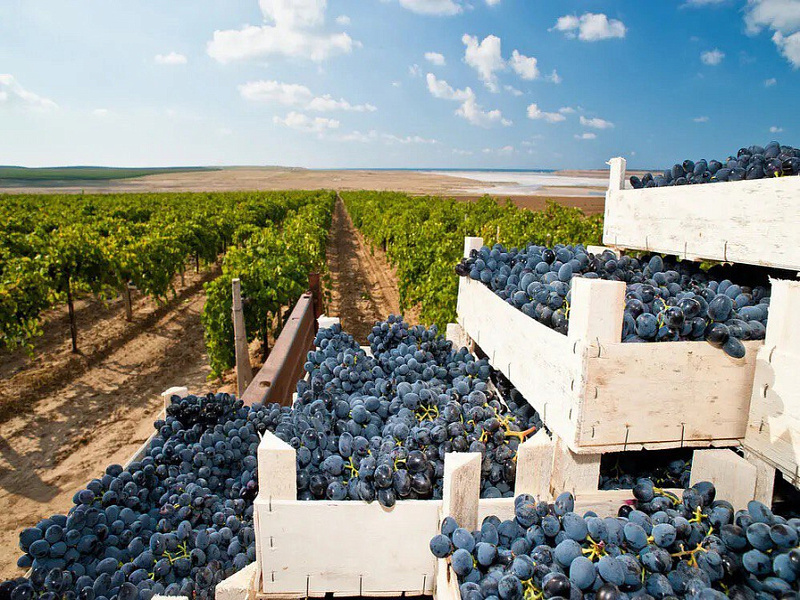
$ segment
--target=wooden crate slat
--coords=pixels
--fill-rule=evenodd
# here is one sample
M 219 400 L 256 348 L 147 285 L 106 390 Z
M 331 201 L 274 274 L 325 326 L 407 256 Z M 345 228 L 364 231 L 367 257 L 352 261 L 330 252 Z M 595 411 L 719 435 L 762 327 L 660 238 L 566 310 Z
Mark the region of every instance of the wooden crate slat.
M 747 181 L 641 189 L 622 189 L 613 169 L 621 169 L 624 181 L 625 159 L 611 159 L 612 171 L 609 189 L 606 196 L 603 243 L 618 248 L 643 250 L 688 258 L 757 265 L 789 269 L 800 269 L 800 247 L 797 243 L 797 234 L 800 228 L 800 177 L 795 176 Z
M 663 442 L 681 446 L 688 442 L 701 442 L 715 440 L 738 440 L 744 437 L 757 353 L 763 345 L 760 341 L 744 341 L 747 351 L 744 359 L 729 358 L 723 351 L 704 342 L 687 342 L 593 344 L 589 349 L 587 365 L 586 398 L 583 403 L 583 416 L 577 431 L 578 445 L 603 447 Z
M 487 354 L 492 366 L 502 372 L 539 413 L 548 427 L 566 441 L 574 452 L 598 453 L 645 448 L 651 449 L 709 445 L 737 445 L 745 434 L 757 352 L 764 344 L 759 341 L 746 341 L 746 358 L 736 360 L 704 342 L 675 342 L 628 344 L 607 341 L 617 329 L 617 320 L 608 318 L 600 325 L 588 317 L 605 304 L 608 310 L 622 310 L 620 295 L 608 282 L 580 278 L 573 281 L 576 290 L 571 309 L 585 316 L 570 324 L 570 336 L 564 336 L 536 321 L 502 300 L 481 282 L 462 277 L 459 286 L 458 319 L 468 336 Z M 579 326 L 582 322 L 588 331 L 583 336 Z M 596 287 L 608 294 L 591 294 Z M 582 302 L 592 302 L 590 307 L 582 307 Z
M 797 370 L 800 365 L 800 337 L 797 333 L 800 329 L 800 281 L 772 280 L 773 291 L 765 345 L 758 353 L 746 438 L 745 447 L 763 461 L 780 470 L 788 482 L 800 488 L 800 375 Z

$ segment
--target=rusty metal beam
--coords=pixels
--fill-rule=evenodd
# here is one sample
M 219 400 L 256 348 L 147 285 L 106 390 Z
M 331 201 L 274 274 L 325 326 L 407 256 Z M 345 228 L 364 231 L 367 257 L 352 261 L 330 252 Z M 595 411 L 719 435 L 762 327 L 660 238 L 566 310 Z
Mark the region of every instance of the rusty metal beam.
M 242 400 L 247 404 L 276 402 L 283 405 L 290 405 L 297 381 L 302 377 L 307 354 L 313 344 L 316 322 L 312 297 L 310 293 L 305 293 L 298 301 L 293 310 L 265 363 L 242 395 Z

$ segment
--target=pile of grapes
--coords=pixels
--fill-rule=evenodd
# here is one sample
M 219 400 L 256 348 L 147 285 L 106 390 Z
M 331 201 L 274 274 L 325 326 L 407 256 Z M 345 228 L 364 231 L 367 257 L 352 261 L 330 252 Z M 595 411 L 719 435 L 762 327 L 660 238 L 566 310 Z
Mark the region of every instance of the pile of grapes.
M 482 496 L 488 497 L 513 496 L 516 447 L 542 424 L 537 413 L 523 401 L 507 405 L 486 387 L 492 370 L 485 360 L 477 360 L 464 349 L 456 350 L 432 328 L 412 327 L 392 316 L 387 322 L 378 323 L 370 336 L 372 357 L 338 326 L 319 332 L 305 367 L 309 376 L 297 384 L 298 397 L 294 409 L 275 404 L 248 406 L 226 394 L 172 398 L 164 421 L 155 422 L 156 434 L 144 457 L 125 468 L 114 464 L 73 497 L 74 506 L 67 515 L 55 515 L 21 532 L 19 568 L 32 568 L 31 576 L 0 583 L 0 600 L 148 600 L 157 594 L 213 599 L 216 584 L 256 559 L 252 504 L 258 490 L 256 454 L 261 435 L 269 430 L 297 449 L 298 499 L 377 500 L 387 507 L 405 498 L 442 498 L 443 458 L 448 451 L 484 452 Z
M 769 177 L 800 175 L 800 149 L 789 146 L 782 146 L 775 140 L 763 147 L 756 145 L 739 149 L 735 157 L 730 155 L 725 162 L 703 159 L 696 161 L 686 160 L 659 174 L 654 175 L 648 172 L 644 177 L 631 176 L 630 181 L 634 189 L 693 184 L 762 179 Z
M 477 360 L 464 348 L 456 350 L 434 328 L 410 327 L 399 317 L 392 317 L 374 327 L 370 335 L 371 357 L 338 325 L 320 332 L 305 367 L 309 378 L 299 382 L 294 410 L 285 415 L 275 434 L 297 449 L 298 493 L 300 500 L 316 499 L 377 501 L 389 508 L 399 499 L 441 499 L 445 453 L 451 452 L 479 452 L 483 453 L 482 497 L 512 497 L 518 444 L 542 426 L 538 414 L 526 403 L 512 402 L 509 407 L 487 385 L 492 370 L 485 359 Z
M 67 515 L 54 515 L 21 532 L 19 568 L 32 568 L 31 576 L 0 583 L 0 598 L 14 600 L 113 600 L 148 600 L 156 594 L 212 598 L 215 584 L 255 560 L 255 536 L 253 526 L 253 501 L 257 493 L 256 451 L 261 433 L 276 426 L 280 415 L 290 410 L 276 405 L 248 407 L 226 393 L 201 397 L 172 398 L 165 420 L 155 422 L 156 434 L 144 457 L 126 468 L 111 464 L 103 475 L 75 494 L 73 507 Z
M 762 286 L 751 287 L 738 285 L 726 279 L 719 282 L 690 261 L 677 262 L 659 255 L 646 256 L 639 259 L 629 256 L 618 257 L 608 250 L 599 255 L 588 253 L 582 245 L 557 245 L 552 249 L 535 245 L 520 249 L 507 249 L 499 244 L 471 251 L 471 255 L 456 266 L 456 273 L 484 283 L 501 298 L 527 315 L 563 334 L 568 330 L 572 279 L 576 277 L 621 281 L 627 284 L 622 337 L 622 342 L 641 342 L 691 340 L 705 340 L 737 359 L 746 355 L 743 341 L 764 339 L 770 301 L 769 290 Z
M 430 549 L 437 558 L 448 558 L 459 582 L 463 600 L 538 600 L 543 599 L 606 600 L 691 598 L 701 600 L 741 600 L 797 599 L 800 574 L 800 549 L 797 544 L 800 519 L 779 517 L 758 501 L 749 502 L 747 510 L 735 511 L 730 503 L 715 498 L 715 487 L 705 481 L 685 490 L 681 499 L 662 492 L 646 479 L 634 486 L 635 506 L 624 504 L 616 517 L 601 518 L 593 513 L 575 514 L 573 496 L 564 492 L 551 505 L 524 494 L 515 499 L 515 519 L 503 521 L 496 517 L 485 518 L 478 532 L 459 528 L 452 516 L 443 520 L 440 534 L 431 539 Z

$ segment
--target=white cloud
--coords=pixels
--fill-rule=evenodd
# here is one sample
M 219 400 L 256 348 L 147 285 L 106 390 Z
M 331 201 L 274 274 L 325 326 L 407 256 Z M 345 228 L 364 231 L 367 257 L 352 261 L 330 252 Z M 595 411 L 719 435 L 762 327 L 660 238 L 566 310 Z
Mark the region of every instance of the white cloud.
M 776 85 L 777 83 L 777 79 L 775 78 L 770 78 L 764 81 L 765 88 L 766 87 L 771 87 Z
M 426 52 L 424 56 L 427 61 L 434 65 L 439 66 L 445 66 L 446 62 L 445 58 L 441 53 L 433 52 Z
M 368 143 L 381 140 L 388 144 L 400 144 L 404 145 L 415 144 L 427 144 L 431 145 L 438 144 L 438 140 L 425 138 L 417 135 L 411 136 L 399 136 L 392 134 L 384 133 L 380 133 L 376 130 L 371 130 L 365 133 L 358 131 L 354 131 L 336 137 L 337 141 L 346 142 Z
M 556 123 L 565 121 L 566 117 L 559 112 L 551 113 L 553 112 L 543 112 L 535 102 L 527 107 L 527 115 L 529 119 L 536 120 L 544 120 L 549 123 Z
M 596 14 L 587 12 L 580 17 L 573 15 L 567 15 L 559 18 L 552 29 L 565 33 L 566 37 L 573 39 L 577 37 L 579 40 L 590 42 L 625 37 L 627 29 L 622 21 L 615 19 L 610 19 L 603 13 Z
M 558 110 L 559 113 L 564 114 L 573 114 L 577 111 L 574 108 L 570 107 L 563 107 Z
M 512 94 L 513 96 L 518 97 L 523 95 L 522 91 L 510 85 L 504 85 L 504 90 Z
M 524 80 L 535 80 L 539 75 L 539 71 L 536 58 L 523 55 L 516 50 L 514 50 L 509 63 L 512 69 Z
M 563 80 L 559 75 L 556 70 L 552 70 L 554 71 L 549 75 L 544 78 L 557 85 L 561 83 Z
M 436 139 L 429 139 L 417 135 L 411 136 L 404 136 L 402 137 L 391 134 L 382 134 L 381 137 L 388 143 L 397 143 L 405 145 L 410 144 L 427 144 L 431 145 L 439 143 Z
M 593 118 L 589 119 L 581 115 L 580 118 L 580 123 L 582 126 L 601 130 L 613 128 L 615 126 L 612 122 L 599 118 Z
M 346 26 L 351 24 L 351 20 L 349 16 L 345 15 L 339 15 L 335 20 L 336 23 L 343 26 Z
M 174 66 L 187 64 L 188 61 L 186 56 L 182 54 L 173 51 L 166 54 L 157 54 L 154 59 L 157 64 Z
M 792 65 L 796 69 L 800 68 L 800 31 L 786 37 L 780 32 L 775 32 L 772 39 L 778 48 L 780 52 Z
M 248 101 L 275 103 L 317 112 L 345 111 L 358 112 L 373 112 L 377 110 L 375 106 L 368 103 L 354 105 L 343 99 L 335 99 L 331 95 L 315 96 L 308 87 L 298 84 L 289 84 L 276 81 L 261 80 L 248 82 L 238 87 L 241 96 Z
M 505 63 L 501 54 L 501 39 L 493 35 L 489 35 L 479 42 L 477 37 L 463 34 L 462 41 L 466 47 L 464 60 L 466 64 L 474 68 L 488 89 L 493 92 L 498 92 L 497 79 L 495 73 L 505 68 Z
M 12 106 L 20 106 L 36 110 L 44 111 L 57 109 L 58 105 L 53 101 L 38 95 L 25 89 L 16 79 L 12 74 L 0 74 L 0 104 Z
M 429 92 L 436 98 L 457 101 L 464 101 L 470 98 L 474 98 L 474 92 L 468 87 L 462 90 L 456 90 L 449 85 L 445 80 L 439 80 L 433 73 L 428 73 L 426 77 Z
M 720 64 L 725 57 L 725 53 L 716 48 L 712 50 L 706 51 L 701 53 L 701 60 L 705 65 L 712 66 L 716 66 Z
M 464 156 L 470 156 L 474 154 L 473 151 L 460 149 L 453 149 L 452 152 L 457 155 Z
M 398 88 L 402 86 L 402 82 L 398 81 L 393 81 L 391 84 L 393 87 Z
M 221 136 L 226 137 L 230 136 L 233 134 L 233 130 L 231 128 L 225 127 L 221 127 L 217 129 L 217 134 Z
M 399 0 L 401 6 L 411 11 L 419 14 L 439 16 L 449 16 L 461 13 L 463 9 L 460 4 L 451 0 Z
M 487 5 L 490 6 L 495 6 L 499 5 L 501 0 L 485 0 Z
M 783 132 L 783 128 L 777 126 L 773 126 L 769 128 L 770 133 L 778 133 Z
M 375 130 L 371 130 L 365 134 L 359 131 L 353 131 L 347 134 L 342 135 L 337 138 L 338 141 L 345 142 L 351 142 L 366 143 L 374 141 L 378 139 L 380 134 Z
M 795 69 L 800 68 L 800 0 L 748 0 L 744 18 L 748 35 L 756 35 L 766 28 L 773 33 L 772 40 L 780 52 Z
M 513 121 L 503 118 L 501 110 L 496 110 L 484 111 L 482 107 L 476 101 L 474 95 L 466 99 L 456 111 L 457 115 L 465 119 L 472 124 L 481 127 L 489 127 L 498 123 L 504 126 L 511 126 Z
M 432 96 L 440 99 L 461 102 L 461 106 L 456 110 L 456 114 L 476 126 L 487 127 L 498 123 L 508 127 L 512 122 L 504 118 L 500 110 L 485 111 L 477 102 L 474 91 L 469 87 L 462 89 L 454 89 L 445 80 L 441 80 L 431 73 L 426 76 L 428 89 Z
M 338 120 L 321 117 L 316 117 L 312 118 L 304 114 L 293 111 L 283 118 L 277 116 L 273 117 L 273 122 L 300 131 L 322 134 L 326 131 L 339 128 L 340 124 Z
M 693 121 L 697 123 L 705 123 L 709 121 L 709 117 L 707 116 L 700 116 L 693 119 Z
M 92 114 L 97 117 L 102 118 L 109 116 L 110 112 L 108 109 L 104 108 L 97 108 L 92 111 Z
M 421 67 L 417 64 L 412 64 L 414 65 L 409 66 L 409 74 L 413 77 L 417 77 L 422 75 L 422 71 Z
M 327 6 L 327 0 L 260 0 L 259 5 L 266 20 L 273 24 L 259 26 L 247 25 L 240 29 L 215 31 L 212 39 L 207 46 L 207 53 L 220 63 L 269 56 L 281 56 L 305 59 L 320 63 L 337 54 L 349 53 L 360 44 L 345 33 L 328 33 L 321 31 Z
M 790 34 L 800 30 L 800 0 L 748 0 L 746 9 L 745 22 L 748 33 L 757 34 L 765 28 L 785 34 Z
M 585 133 L 578 135 L 579 134 L 574 135 L 575 139 L 584 140 L 593 140 L 597 138 L 597 134 L 590 132 L 585 132 Z

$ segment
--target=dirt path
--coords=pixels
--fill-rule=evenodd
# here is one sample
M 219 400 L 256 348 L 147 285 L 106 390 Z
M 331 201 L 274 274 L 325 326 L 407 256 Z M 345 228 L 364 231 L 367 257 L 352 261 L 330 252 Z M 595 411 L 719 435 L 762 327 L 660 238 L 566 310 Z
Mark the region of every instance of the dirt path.
M 332 281 L 331 292 L 332 298 L 327 311 L 331 316 L 340 316 L 343 328 L 363 344 L 367 344 L 367 337 L 376 321 L 385 319 L 391 314 L 400 314 L 400 299 L 394 273 L 381 251 L 371 252 L 359 231 L 355 227 L 340 198 L 334 213 L 328 250 L 328 265 Z
M 124 462 L 150 434 L 153 423 L 163 406 L 159 393 L 172 386 L 182 385 L 197 393 L 215 387 L 205 381 L 209 372 L 200 317 L 205 295 L 200 285 L 190 285 L 180 299 L 161 311 L 157 309 L 141 317 L 147 328 L 106 342 L 104 351 L 76 375 L 38 395 L 36 401 L 4 422 L 0 431 L 0 577 L 5 578 L 21 574 L 15 565 L 19 552 L 17 542 L 19 530 L 43 518 L 70 509 L 72 495 L 92 478 L 100 475 L 108 464 Z M 111 312 L 91 328 L 118 325 L 122 317 Z M 15 374 L 20 383 L 25 371 Z M 34 371 L 45 363 L 37 361 Z M 104 318 L 112 320 L 103 326 Z

